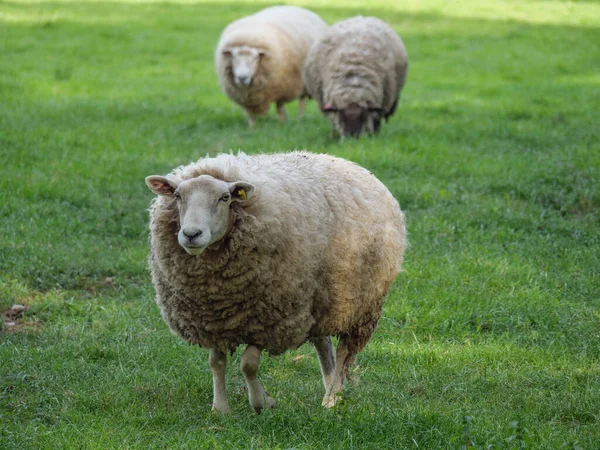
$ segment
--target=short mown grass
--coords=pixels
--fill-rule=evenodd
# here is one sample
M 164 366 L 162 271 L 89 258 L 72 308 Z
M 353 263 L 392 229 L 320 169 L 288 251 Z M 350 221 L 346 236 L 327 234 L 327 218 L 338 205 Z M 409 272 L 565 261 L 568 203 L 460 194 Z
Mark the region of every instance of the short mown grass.
M 22 303 L 29 308 L 13 325 L 0 320 L 0 449 L 104 448 L 501 449 L 598 449 L 600 438 L 600 7 L 597 2 L 523 1 L 299 1 L 331 23 L 359 13 L 375 15 L 391 23 L 406 42 L 410 60 L 409 77 L 398 112 L 377 137 L 339 142 L 328 138 L 329 125 L 311 102 L 305 121 L 278 122 L 273 113 L 249 130 L 240 110 L 220 92 L 211 59 L 219 33 L 228 22 L 268 4 L 251 2 L 37 1 L 0 0 L 0 312 Z M 315 353 L 308 345 L 278 358 L 263 358 L 260 377 L 277 402 L 277 409 L 256 416 L 247 403 L 237 353 L 229 360 L 228 383 L 232 414 L 226 418 L 210 412 L 212 389 L 206 351 L 188 345 L 170 334 L 154 303 L 147 265 L 147 208 L 152 196 L 143 183 L 145 175 L 168 173 L 174 166 L 223 151 L 273 152 L 304 148 L 348 158 L 372 170 L 393 192 L 407 214 L 410 243 L 403 272 L 393 286 L 378 329 L 353 370 L 356 382 L 348 388 L 344 399 L 333 411 L 320 408 L 323 392 Z

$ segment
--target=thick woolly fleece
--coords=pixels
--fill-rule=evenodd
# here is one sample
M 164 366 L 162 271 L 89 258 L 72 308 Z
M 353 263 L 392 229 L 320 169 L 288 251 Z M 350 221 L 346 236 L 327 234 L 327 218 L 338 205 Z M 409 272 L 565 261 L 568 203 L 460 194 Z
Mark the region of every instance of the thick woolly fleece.
M 225 93 L 235 102 L 239 104 L 253 115 L 262 115 L 267 113 L 271 102 L 288 102 L 305 95 L 304 83 L 302 73 L 304 61 L 310 48 L 326 31 L 327 25 L 318 15 L 308 10 L 294 6 L 277 6 L 267 8 L 231 23 L 223 31 L 216 49 L 215 64 L 220 84 Z M 240 88 L 233 83 L 232 76 L 231 61 L 222 55 L 222 49 L 237 46 L 248 46 L 267 52 L 268 56 L 261 60 L 258 70 L 250 86 Z
M 351 353 L 359 352 L 368 342 L 380 316 L 384 300 L 393 281 L 400 270 L 406 243 L 404 216 L 397 202 L 385 186 L 369 171 L 351 162 L 328 155 L 294 151 L 288 154 L 256 155 L 252 156 L 224 154 L 175 169 L 168 177 L 178 182 L 205 174 L 230 182 L 241 180 L 255 185 L 254 194 L 243 207 L 235 203 L 231 211 L 237 218 L 229 235 L 197 256 L 188 255 L 177 242 L 178 212 L 176 202 L 168 197 L 155 197 L 150 209 L 151 250 L 150 267 L 157 295 L 156 300 L 164 319 L 172 331 L 190 343 L 227 352 L 242 344 L 251 344 L 274 355 L 298 347 L 310 338 L 336 335 L 347 336 Z
M 319 104 L 321 108 L 325 105 L 330 105 L 338 109 L 343 109 L 355 102 L 362 107 L 374 107 L 383 108 L 385 118 L 393 113 L 406 78 L 408 63 L 405 47 L 401 39 L 388 24 L 374 17 L 357 16 L 337 23 L 330 27 L 318 43 L 313 46 L 305 61 L 304 74 L 307 91 Z

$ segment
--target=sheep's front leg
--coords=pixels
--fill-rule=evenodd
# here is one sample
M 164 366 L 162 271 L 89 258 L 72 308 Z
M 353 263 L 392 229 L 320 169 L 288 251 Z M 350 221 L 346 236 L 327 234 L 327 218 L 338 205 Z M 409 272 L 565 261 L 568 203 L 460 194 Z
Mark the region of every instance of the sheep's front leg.
M 247 110 L 245 110 L 245 114 L 250 128 L 253 128 L 256 122 L 256 116 L 252 113 Z
M 278 118 L 282 121 L 288 120 L 287 119 L 287 115 L 284 102 L 277 102 L 276 107 L 277 105 L 277 112 Z
M 214 349 L 209 349 L 209 363 L 212 371 L 213 379 L 213 410 L 222 413 L 226 414 L 230 411 L 226 394 L 225 381 L 225 376 L 227 359 L 225 353 L 219 351 Z
M 263 408 L 274 408 L 275 402 L 264 389 L 257 376 L 261 351 L 261 350 L 254 346 L 249 345 L 244 352 L 241 359 L 241 369 L 244 376 L 245 377 L 248 390 L 249 401 L 252 407 L 260 414 Z
M 332 376 L 335 366 L 331 336 L 311 340 L 314 345 L 318 355 L 324 385 L 326 391 L 331 383 Z

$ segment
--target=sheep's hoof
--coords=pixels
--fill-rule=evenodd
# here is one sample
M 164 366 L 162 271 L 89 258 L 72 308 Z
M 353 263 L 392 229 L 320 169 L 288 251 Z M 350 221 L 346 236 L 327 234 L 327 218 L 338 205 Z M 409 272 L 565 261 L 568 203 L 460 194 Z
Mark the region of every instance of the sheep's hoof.
M 224 414 L 229 414 L 230 412 L 229 406 L 227 404 L 223 405 L 214 405 L 213 403 L 212 410 L 212 411 L 217 413 Z
M 269 409 L 273 409 L 275 406 L 275 402 L 273 398 L 268 395 L 269 394 L 265 392 L 265 394 L 262 399 L 263 401 L 261 405 L 255 405 L 257 406 L 252 405 L 255 410 L 257 414 L 261 414 L 262 410 L 265 408 Z
M 341 394 L 337 393 L 339 394 L 326 394 L 322 402 L 322 406 L 326 408 L 333 408 L 341 395 Z
M 323 399 L 322 406 L 326 408 L 331 408 L 335 406 L 335 397 L 331 396 L 327 396 Z

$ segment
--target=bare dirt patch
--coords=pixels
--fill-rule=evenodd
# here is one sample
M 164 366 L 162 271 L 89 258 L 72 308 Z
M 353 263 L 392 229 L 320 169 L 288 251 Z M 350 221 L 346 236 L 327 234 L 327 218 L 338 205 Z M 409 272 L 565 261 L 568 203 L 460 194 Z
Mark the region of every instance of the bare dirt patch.
M 28 325 L 23 322 L 23 313 L 29 310 L 27 306 L 19 304 L 14 304 L 11 308 L 7 310 L 2 312 L 2 317 L 3 325 L 0 330 L 8 333 L 12 333 L 21 332 Z

